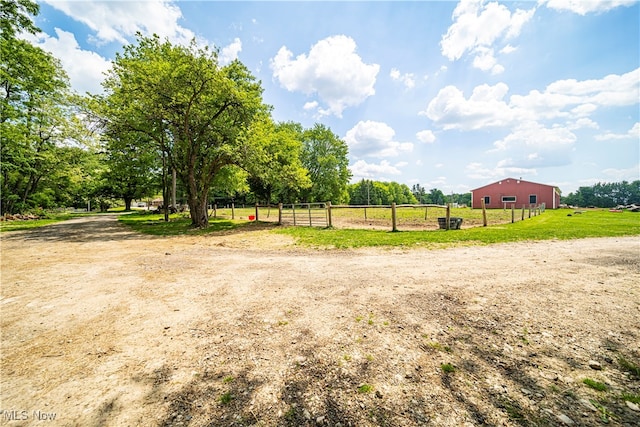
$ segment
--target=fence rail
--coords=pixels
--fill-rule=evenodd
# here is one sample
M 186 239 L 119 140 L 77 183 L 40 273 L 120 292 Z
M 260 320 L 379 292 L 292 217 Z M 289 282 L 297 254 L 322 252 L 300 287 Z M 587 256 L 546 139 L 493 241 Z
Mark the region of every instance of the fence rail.
M 333 205 L 329 202 L 315 203 L 283 204 L 275 205 L 257 204 L 248 209 L 241 208 L 240 215 L 247 216 L 249 220 L 276 222 L 281 225 L 324 227 L 370 228 L 398 230 L 398 225 L 405 230 L 434 229 L 458 229 L 464 224 L 465 228 L 493 224 L 501 224 L 523 220 L 542 214 L 545 210 L 545 205 L 518 205 L 512 204 L 504 209 L 471 209 L 453 208 L 447 205 L 427 204 L 357 205 Z M 220 209 L 221 215 L 226 216 L 230 213 L 231 219 L 235 219 L 237 209 L 232 202 L 229 210 L 229 206 Z M 217 206 L 214 205 L 213 216 L 217 216 Z

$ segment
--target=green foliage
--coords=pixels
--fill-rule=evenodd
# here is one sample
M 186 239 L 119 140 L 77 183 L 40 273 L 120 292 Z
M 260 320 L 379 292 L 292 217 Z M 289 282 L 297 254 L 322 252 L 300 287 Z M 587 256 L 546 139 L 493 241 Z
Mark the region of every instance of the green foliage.
M 158 36 L 144 37 L 139 34 L 137 44 L 125 46 L 123 53 L 117 54 L 113 68 L 104 84 L 107 96 L 103 98 L 96 98 L 99 113 L 113 135 L 132 132 L 143 136 L 138 142 L 152 146 L 162 160 L 165 201 L 168 171 L 174 169 L 185 189 L 193 227 L 204 227 L 208 225 L 207 210 L 209 191 L 216 175 L 229 165 L 242 165 L 246 156 L 246 138 L 243 138 L 254 119 L 268 113 L 268 107 L 262 103 L 262 88 L 244 65 L 236 60 L 223 67 L 218 64 L 217 52 L 198 47 L 194 40 L 189 46 L 172 45 L 169 41 L 161 42 Z
M 441 364 L 441 368 L 443 372 L 448 374 L 451 373 L 455 372 L 456 368 L 450 363 L 445 363 L 447 364 Z
M 589 387 L 595 390 L 600 391 L 604 391 L 608 390 L 606 385 L 602 383 L 589 378 L 584 378 L 582 382 Z
M 357 392 L 363 394 L 369 393 L 373 391 L 374 387 L 372 385 L 368 384 L 362 384 L 357 388 Z
M 362 179 L 360 182 L 348 185 L 349 200 L 349 204 L 354 205 L 389 205 L 393 203 L 400 204 L 416 204 L 418 201 L 407 185 L 394 182 L 382 182 L 366 180 Z
M 604 208 L 610 208 L 619 205 L 626 205 L 634 203 L 640 204 L 640 180 L 636 180 L 632 182 L 625 181 L 614 183 L 598 183 L 590 187 L 586 186 L 580 187 L 575 193 L 571 193 L 566 196 L 562 197 L 562 203 L 574 206 L 580 206 L 585 207 L 592 206 Z
M 618 361 L 623 370 L 624 370 L 630 373 L 635 376 L 635 377 L 640 378 L 640 366 L 630 361 L 623 357 L 619 357 Z
M 226 392 L 219 397 L 218 400 L 221 404 L 226 405 L 233 401 L 235 398 L 235 396 L 230 392 Z
M 50 54 L 26 41 L 15 37 L 21 31 L 35 33 L 37 29 L 28 15 L 38 13 L 38 5 L 28 0 L 4 1 L 0 3 L 2 34 L 0 41 L 0 84 L 4 90 L 0 102 L 0 201 L 3 213 L 24 212 L 38 206 L 47 208 L 60 205 L 74 198 L 74 187 L 69 188 L 64 184 L 73 184 L 79 163 L 68 153 L 87 144 L 88 133 L 77 115 L 79 98 L 70 94 L 68 79 L 58 60 Z M 87 156 L 80 156 L 84 161 Z
M 336 135 L 327 127 L 321 124 L 315 124 L 313 128 L 305 130 L 302 134 L 303 147 L 301 157 L 302 163 L 307 170 L 311 181 L 311 186 L 302 191 L 302 200 L 308 202 L 323 202 L 330 201 L 337 204 L 346 203 L 348 199 L 347 187 L 351 174 L 348 168 L 348 145 Z
M 276 124 L 267 116 L 259 120 L 255 120 L 246 136 L 246 148 L 247 158 L 244 166 L 250 171 L 249 184 L 257 199 L 268 203 L 275 202 L 287 202 L 292 203 L 298 201 L 300 192 L 310 188 L 311 184 L 307 171 L 301 162 L 302 152 L 302 127 L 298 124 L 292 122 Z

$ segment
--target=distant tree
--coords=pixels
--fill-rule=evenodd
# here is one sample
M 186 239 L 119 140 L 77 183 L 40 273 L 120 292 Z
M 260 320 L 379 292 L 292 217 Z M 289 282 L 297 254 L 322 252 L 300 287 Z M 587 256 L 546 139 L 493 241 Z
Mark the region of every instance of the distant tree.
M 430 190 L 428 196 L 427 195 L 427 200 L 429 204 L 434 204 L 443 205 L 447 202 L 446 201 L 444 194 L 441 190 L 435 188 Z
M 266 116 L 254 122 L 246 136 L 249 142 L 254 144 L 249 160 L 246 167 L 249 174 L 248 182 L 251 189 L 258 198 L 266 202 L 296 202 L 301 192 L 312 187 L 308 172 L 302 163 L 302 155 L 303 147 L 302 142 L 303 134 L 302 125 L 291 122 L 275 124 L 270 117 Z
M 426 189 L 419 184 L 414 184 L 411 190 L 414 196 L 420 204 L 426 204 L 427 202 L 427 194 Z
M 315 124 L 313 128 L 305 130 L 302 135 L 302 141 L 303 145 L 301 157 L 303 166 L 307 169 L 311 183 L 310 187 L 302 191 L 302 199 L 308 202 L 318 202 L 331 201 L 335 203 L 348 203 L 348 196 L 347 187 L 351 174 L 348 168 L 348 145 L 336 135 L 327 127 L 321 124 Z
M 614 207 L 618 205 L 626 205 L 634 203 L 640 204 L 640 179 L 632 182 L 625 181 L 614 183 L 597 183 L 592 186 L 582 186 L 575 192 L 562 197 L 561 202 L 569 205 L 586 207 L 591 206 L 606 208 Z
M 112 139 L 107 139 L 104 161 L 106 165 L 103 175 L 104 183 L 102 187 L 102 195 L 120 199 L 124 201 L 126 211 L 131 210 L 132 201 L 149 197 L 156 193 L 159 188 L 161 169 L 162 165 L 158 161 L 158 153 L 152 149 L 153 145 L 145 141 L 138 141 L 145 135 L 131 132 L 132 133 L 120 133 Z

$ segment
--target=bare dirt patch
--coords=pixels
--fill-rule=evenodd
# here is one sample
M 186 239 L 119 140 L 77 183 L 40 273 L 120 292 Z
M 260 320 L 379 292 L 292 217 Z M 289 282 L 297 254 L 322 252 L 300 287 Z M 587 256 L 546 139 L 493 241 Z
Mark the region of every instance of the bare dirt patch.
M 263 230 L 198 237 L 153 238 L 134 234 L 109 216 L 78 219 L 33 230 L 2 234 L 1 321 L 2 332 L 0 425 L 41 425 L 38 416 L 56 417 L 49 425 L 78 426 L 288 426 L 311 425 L 345 426 L 576 425 L 637 425 L 640 413 L 620 396 L 640 394 L 640 381 L 623 362 L 640 365 L 640 244 L 638 237 L 538 242 L 433 250 L 312 250 L 297 248 L 288 238 Z M 607 385 L 605 391 L 595 391 L 581 382 L 586 377 Z M 447 373 L 441 368 L 448 363 L 454 371 Z

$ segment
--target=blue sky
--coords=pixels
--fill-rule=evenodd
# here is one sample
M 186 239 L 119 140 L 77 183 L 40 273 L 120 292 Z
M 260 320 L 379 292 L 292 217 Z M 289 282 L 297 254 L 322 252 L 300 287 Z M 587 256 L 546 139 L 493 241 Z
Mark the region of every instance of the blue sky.
M 34 41 L 60 59 L 77 92 L 100 92 L 103 73 L 123 45 L 134 41 L 136 30 L 146 35 L 155 33 L 178 44 L 194 39 L 219 49 L 222 64 L 238 57 L 263 84 L 265 102 L 273 106 L 273 118 L 278 121 L 297 121 L 307 128 L 322 122 L 348 143 L 353 182 L 364 178 L 442 189 L 445 193 L 461 193 L 510 176 L 558 186 L 565 195 L 583 185 L 640 179 L 640 4 L 635 1 L 620 0 L 604 1 L 552 0 L 513 2 L 483 1 L 344 2 L 82 1 L 40 0 L 41 11 L 36 20 L 42 31 Z

